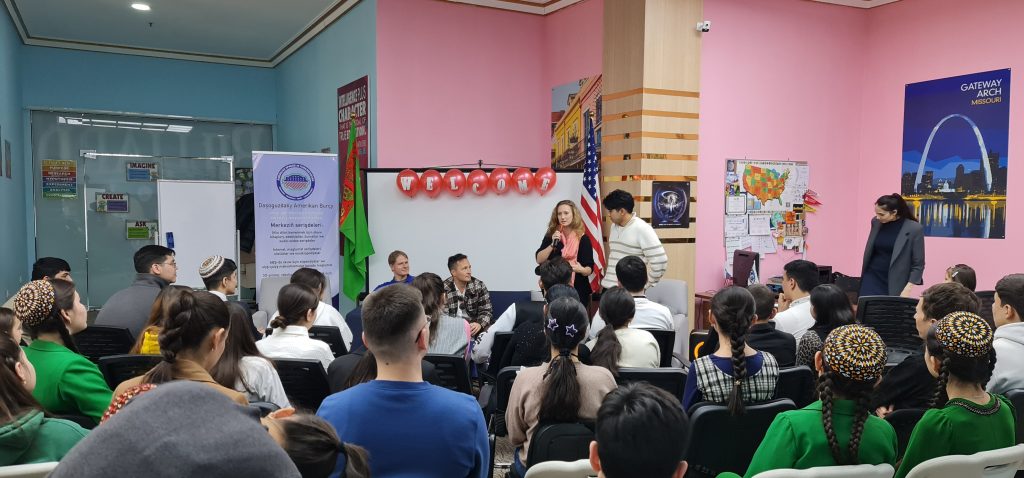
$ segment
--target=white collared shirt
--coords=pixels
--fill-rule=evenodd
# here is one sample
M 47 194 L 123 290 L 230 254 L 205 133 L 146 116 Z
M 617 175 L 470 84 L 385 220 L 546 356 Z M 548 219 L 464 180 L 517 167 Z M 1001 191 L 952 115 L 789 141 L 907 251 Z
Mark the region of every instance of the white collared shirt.
M 282 329 L 278 328 L 273 330 L 273 334 L 266 337 L 255 343 L 261 354 L 271 359 L 305 359 L 320 360 L 325 370 L 335 358 L 330 348 L 325 342 L 310 338 L 306 327 L 295 325 L 290 325 Z
M 351 351 L 353 338 L 353 334 L 340 312 L 331 305 L 320 300 L 316 310 L 316 315 L 313 326 L 333 326 L 339 329 L 347 350 Z M 270 321 L 279 316 L 276 311 Z
M 634 296 L 635 310 L 634 317 L 628 328 L 638 329 L 674 330 L 674 321 L 670 310 L 665 306 L 649 300 L 645 297 L 639 296 Z M 590 331 L 587 335 L 591 338 L 596 338 L 599 332 L 604 328 L 606 324 L 600 316 L 600 312 L 597 312 L 593 318 Z
M 808 295 L 792 302 L 787 310 L 777 313 L 773 320 L 774 320 L 777 330 L 793 335 L 798 344 L 801 337 L 814 325 L 815 321 L 811 314 L 810 296 Z
M 216 296 L 225 302 L 228 302 L 228 298 L 227 298 L 226 294 L 223 293 L 219 291 L 213 290 L 208 290 L 208 292 Z

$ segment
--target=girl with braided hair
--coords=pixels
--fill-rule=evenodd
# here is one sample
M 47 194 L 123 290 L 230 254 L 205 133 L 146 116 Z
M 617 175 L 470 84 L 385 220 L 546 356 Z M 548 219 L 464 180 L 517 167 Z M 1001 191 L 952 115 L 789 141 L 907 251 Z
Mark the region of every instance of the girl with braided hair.
M 755 302 L 752 295 L 745 288 L 733 286 L 723 289 L 714 295 L 711 306 L 712 312 L 711 322 L 719 336 L 720 345 L 715 353 L 691 362 L 684 393 L 683 406 L 687 409 L 699 402 L 727 403 L 732 415 L 742 415 L 745 404 L 769 400 L 774 396 L 779 370 L 777 362 L 772 354 L 755 350 L 746 344 L 745 338 L 755 312 Z
M 240 404 L 248 406 L 248 400 L 244 394 L 218 384 L 210 374 L 223 354 L 230 324 L 229 311 L 225 303 L 215 295 L 201 291 L 181 291 L 180 295 L 168 305 L 158 340 L 162 361 L 144 375 L 130 379 L 120 384 L 114 392 L 114 398 L 126 393 L 134 393 L 141 384 L 160 384 L 176 380 L 194 381 L 209 386 Z
M 586 336 L 589 319 L 586 310 L 578 300 L 563 297 L 553 300 L 547 307 L 544 330 L 550 344 L 550 361 L 539 366 L 525 368 L 520 371 L 512 387 L 506 413 L 506 420 L 509 441 L 515 448 L 513 466 L 520 477 L 526 475 L 528 443 L 540 423 L 567 422 L 577 422 L 581 420 L 594 420 L 605 395 L 616 388 L 616 382 L 610 371 L 603 367 L 583 365 L 578 359 L 578 346 Z
M 87 311 L 72 283 L 58 279 L 35 280 L 22 287 L 14 298 L 15 314 L 21 321 L 32 343 L 24 348 L 25 354 L 36 370 L 38 379 L 32 394 L 48 412 L 59 415 L 80 415 L 88 417 L 98 423 L 111 399 L 111 391 L 98 367 L 78 352 L 73 335 L 87 328 Z
M 968 455 L 1015 445 L 1015 415 L 1011 404 L 1004 396 L 987 393 L 985 387 L 992 374 L 996 358 L 992 345 L 993 333 L 988 324 L 979 315 L 968 312 L 954 312 L 932 325 L 926 336 L 925 361 L 929 371 L 938 381 L 933 406 L 938 407 L 927 411 L 912 432 L 903 460 L 895 476 L 901 478 L 907 475 L 914 466 L 932 458 L 948 455 Z
M 814 365 L 818 372 L 818 388 L 819 400 L 802 409 L 784 412 L 777 416 L 766 433 L 746 472 L 746 477 L 751 477 L 765 471 L 776 469 L 805 469 L 814 467 L 859 464 L 896 464 L 898 451 L 897 436 L 892 426 L 886 421 L 871 414 L 869 404 L 870 393 L 881 377 L 886 361 L 885 344 L 877 333 L 871 329 L 860 325 L 846 325 L 835 329 L 827 336 L 821 350 L 814 355 Z

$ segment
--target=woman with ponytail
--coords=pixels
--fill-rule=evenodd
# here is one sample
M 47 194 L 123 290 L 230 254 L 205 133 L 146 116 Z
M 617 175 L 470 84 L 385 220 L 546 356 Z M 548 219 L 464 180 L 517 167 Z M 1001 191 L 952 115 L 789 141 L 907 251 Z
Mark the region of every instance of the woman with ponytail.
M 660 364 L 660 348 L 657 341 L 648 330 L 628 328 L 635 314 L 635 304 L 632 295 L 620 286 L 605 290 L 601 297 L 599 311 L 606 324 L 599 333 L 597 338 L 589 342 L 586 346 L 590 351 L 590 364 L 607 368 L 617 378 L 619 367 L 659 368 Z
M 292 283 L 285 286 L 280 290 L 278 297 L 278 315 L 269 323 L 274 332 L 256 343 L 259 352 L 271 359 L 296 359 L 319 360 L 326 371 L 334 359 L 333 353 L 327 343 L 311 338 L 308 333 L 315 323 L 319 299 L 315 291 L 304 285 Z
M 414 278 L 410 285 L 420 291 L 423 298 L 422 303 L 430 324 L 429 348 L 427 353 L 440 354 L 452 354 L 463 355 L 468 361 L 470 349 L 469 344 L 472 339 L 469 323 L 465 320 L 447 315 L 444 311 L 444 304 L 446 303 L 443 280 L 437 275 L 429 272 L 425 272 Z
M 79 353 L 72 336 L 87 328 L 87 312 L 71 282 L 58 279 L 35 280 L 23 286 L 14 299 L 15 313 L 32 339 L 32 343 L 25 348 L 25 354 L 36 369 L 38 378 L 33 394 L 46 411 L 58 415 L 82 415 L 92 419 L 98 423 L 111 400 L 111 391 L 97 366 Z
M 557 422 L 576 422 L 580 420 L 594 420 L 605 395 L 616 388 L 616 381 L 606 368 L 586 365 L 579 362 L 577 349 L 587 332 L 588 319 L 587 312 L 579 301 L 568 298 L 559 298 L 549 303 L 544 329 L 550 344 L 550 362 L 534 367 L 528 367 L 519 372 L 511 390 L 506 417 L 509 441 L 516 448 L 513 465 L 520 476 L 525 476 L 529 441 L 539 424 Z
M 746 344 L 745 337 L 755 312 L 755 302 L 752 295 L 745 288 L 733 286 L 720 291 L 713 297 L 711 306 L 712 312 L 711 323 L 719 335 L 720 345 L 715 353 L 691 362 L 684 394 L 683 405 L 686 409 L 699 402 L 727 403 L 732 415 L 742 415 L 744 404 L 769 400 L 774 396 L 779 370 L 777 362 L 772 354 L 755 350 Z
M 1014 408 L 1004 396 L 987 393 L 984 388 L 991 377 L 996 358 L 992 344 L 993 332 L 981 316 L 968 312 L 954 312 L 931 326 L 927 333 L 925 344 L 925 361 L 929 371 L 938 381 L 932 410 L 927 411 L 913 430 L 902 462 L 895 476 L 901 478 L 905 476 L 917 465 L 932 458 L 949 455 L 965 455 L 1012 446 L 1016 443 Z
M 303 478 L 327 478 L 336 467 L 345 470 L 339 476 L 343 478 L 370 478 L 368 454 L 362 447 L 343 443 L 332 425 L 324 419 L 315 415 L 304 413 L 298 413 L 292 408 L 284 408 L 273 412 L 261 420 L 270 435 L 286 452 L 298 469 Z
M 6 336 L 0 336 L 0 467 L 23 464 L 59 461 L 76 444 L 87 435 L 87 431 L 73 422 L 46 417 L 41 407 L 31 394 L 36 383 L 35 370 L 20 347 Z
M 114 392 L 116 398 L 125 393 L 135 393 L 138 386 L 145 384 L 160 384 L 177 380 L 184 380 L 202 383 L 227 396 L 237 403 L 247 405 L 248 401 L 245 395 L 217 383 L 210 374 L 223 354 L 229 326 L 229 311 L 224 302 L 214 295 L 204 291 L 182 291 L 176 300 L 170 303 L 158 339 L 162 361 L 144 375 L 130 379 L 120 384 Z
M 848 296 L 837 286 L 833 284 L 823 284 L 815 287 L 810 293 L 811 314 L 814 319 L 814 325 L 798 340 L 796 365 L 814 367 L 815 354 L 821 350 L 825 338 L 838 327 L 854 323 L 854 314 Z
M 869 400 L 871 392 L 880 379 L 886 362 L 885 344 L 877 333 L 871 329 L 860 325 L 848 325 L 837 328 L 827 336 L 822 348 L 814 357 L 814 365 L 818 373 L 818 390 L 819 400 L 802 409 L 785 412 L 776 417 L 757 450 L 746 472 L 748 478 L 772 469 L 805 469 L 816 467 L 859 464 L 897 464 L 897 436 L 891 425 L 870 413 Z

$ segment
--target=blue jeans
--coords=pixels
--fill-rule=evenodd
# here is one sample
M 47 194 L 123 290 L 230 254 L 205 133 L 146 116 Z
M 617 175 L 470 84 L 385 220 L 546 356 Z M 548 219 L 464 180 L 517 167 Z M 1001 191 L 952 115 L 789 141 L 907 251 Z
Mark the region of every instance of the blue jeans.
M 513 455 L 513 459 L 512 466 L 516 473 L 520 477 L 525 477 L 527 472 L 527 468 L 522 462 L 520 458 L 520 453 L 521 447 L 517 447 L 514 451 Z

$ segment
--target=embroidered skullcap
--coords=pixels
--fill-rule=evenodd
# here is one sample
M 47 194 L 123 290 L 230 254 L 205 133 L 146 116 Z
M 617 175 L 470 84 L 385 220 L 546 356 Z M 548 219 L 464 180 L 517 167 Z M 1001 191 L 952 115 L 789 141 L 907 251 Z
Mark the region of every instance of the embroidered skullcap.
M 14 301 L 14 310 L 17 317 L 30 327 L 39 325 L 49 316 L 55 304 L 55 292 L 51 283 L 46 280 L 37 280 L 25 284 L 16 295 Z
M 214 275 L 224 264 L 224 257 L 219 255 L 215 255 L 207 258 L 202 262 L 199 269 L 199 273 L 202 279 L 206 279 Z
M 824 359 L 830 370 L 848 379 L 859 381 L 875 381 L 882 375 L 886 361 L 885 344 L 876 331 L 861 325 L 845 325 L 837 328 L 828 335 L 824 343 L 822 351 Z
M 988 354 L 992 346 L 993 333 L 990 327 L 981 317 L 974 313 L 958 311 L 950 314 L 935 324 L 935 338 L 946 350 L 962 357 L 980 357 Z

